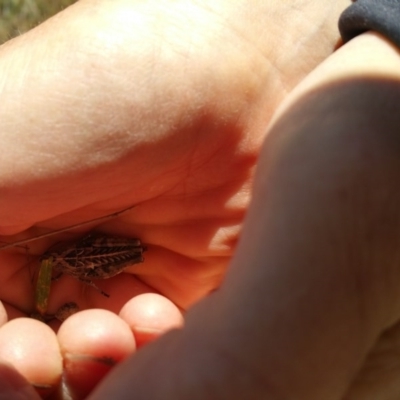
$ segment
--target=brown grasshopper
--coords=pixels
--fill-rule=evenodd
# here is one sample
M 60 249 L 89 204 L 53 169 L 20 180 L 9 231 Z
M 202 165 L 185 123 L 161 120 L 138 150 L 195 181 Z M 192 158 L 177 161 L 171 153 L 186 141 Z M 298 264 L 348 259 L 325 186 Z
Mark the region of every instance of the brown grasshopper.
M 43 254 L 40 258 L 41 263 L 51 263 L 53 271 L 57 273 L 56 280 L 64 274 L 70 275 L 82 282 L 91 286 L 98 290 L 103 296 L 110 297 L 104 292 L 93 283 L 92 279 L 108 279 L 122 272 L 126 267 L 134 264 L 144 262 L 143 255 L 145 248 L 141 243 L 139 239 L 130 239 L 98 234 L 89 234 L 75 242 L 71 243 L 61 243 Z
M 36 284 L 35 297 L 35 306 L 40 318 L 46 316 L 49 295 L 54 273 L 57 279 L 64 274 L 70 275 L 82 282 L 93 287 L 108 298 L 110 296 L 95 285 L 92 279 L 107 279 L 117 275 L 130 265 L 143 262 L 143 253 L 146 249 L 139 239 L 133 239 L 110 236 L 97 233 L 87 235 L 74 242 L 62 242 L 51 248 L 40 257 L 41 264 Z M 29 242 L 73 229 L 93 222 L 116 217 L 134 207 L 132 206 L 115 213 L 37 236 L 1 246 L 0 251 L 4 249 L 25 244 Z

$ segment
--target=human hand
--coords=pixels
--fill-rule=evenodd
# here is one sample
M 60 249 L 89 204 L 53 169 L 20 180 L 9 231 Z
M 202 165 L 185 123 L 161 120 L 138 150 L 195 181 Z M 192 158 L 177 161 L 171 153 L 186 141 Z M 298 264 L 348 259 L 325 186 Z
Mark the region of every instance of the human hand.
M 377 34 L 368 33 L 353 40 L 321 65 L 288 96 L 269 131 L 258 165 L 252 200 L 238 247 L 221 288 L 188 312 L 185 319 L 185 329 L 169 333 L 115 369 L 98 387 L 89 399 L 98 400 L 111 398 L 128 399 L 133 392 L 138 399 L 244 399 L 294 398 L 299 399 L 365 400 L 370 399 L 389 400 L 399 398 L 398 357 L 400 332 L 399 251 L 400 224 L 398 183 L 400 179 L 399 136 L 400 57 L 397 49 Z
M 219 286 L 235 247 L 250 197 L 254 168 L 265 133 L 265 128 L 279 103 L 300 80 L 331 52 L 337 37 L 335 26 L 338 14 L 347 2 L 310 6 L 306 2 L 300 11 L 279 2 L 271 3 L 255 2 L 249 8 L 249 2 L 209 4 L 113 1 L 115 2 L 81 2 L 30 33 L 3 46 L 0 67 L 3 72 L 3 103 L 0 120 L 4 155 L 1 160 L 0 230 L 7 241 L 87 220 L 137 203 L 133 210 L 97 228 L 103 232 L 139 238 L 149 246 L 144 265 L 136 265 L 117 277 L 97 284 L 112 296 L 107 300 L 89 288 L 82 294 L 81 284 L 67 277 L 54 284 L 48 311 L 53 312 L 66 301 L 76 300 L 83 309 L 97 307 L 117 312 L 131 297 L 144 292 L 159 292 L 185 310 Z M 4 272 L 0 284 L 2 298 L 10 317 L 32 311 L 33 289 L 25 253 L 18 248 L 0 254 Z M 83 231 L 30 244 L 30 254 L 41 254 L 54 242 L 81 235 Z M 283 35 L 282 18 L 292 22 Z M 69 332 L 84 344 L 86 339 L 78 332 Z M 315 21 L 325 22 L 315 30 Z

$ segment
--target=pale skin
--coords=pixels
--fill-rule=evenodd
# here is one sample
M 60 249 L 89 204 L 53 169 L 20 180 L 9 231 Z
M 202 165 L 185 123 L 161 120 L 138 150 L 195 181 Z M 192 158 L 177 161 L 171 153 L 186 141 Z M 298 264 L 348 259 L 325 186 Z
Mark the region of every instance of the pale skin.
M 330 90 L 327 85 L 342 78 L 357 79 L 378 74 L 399 81 L 399 54 L 385 39 L 373 34 L 364 34 L 329 57 L 339 37 L 336 28 L 337 17 L 350 1 L 296 2 L 296 8 L 285 2 L 217 2 L 184 2 L 82 1 L 45 24 L 0 48 L 0 124 L 2 156 L 0 160 L 0 232 L 7 241 L 89 219 L 138 203 L 137 208 L 97 228 L 105 232 L 140 238 L 149 246 L 145 262 L 112 279 L 96 283 L 111 296 L 107 299 L 69 277 L 54 283 L 49 308 L 51 313 L 67 301 L 78 301 L 82 308 L 102 308 L 78 314 L 63 324 L 57 336 L 43 323 L 26 319 L 8 321 L 4 311 L 0 333 L 0 359 L 28 353 L 16 366 L 23 378 L 3 366 L 0 371 L 1 388 L 12 384 L 29 399 L 37 398 L 28 382 L 52 385 L 61 376 L 61 356 L 69 369 L 71 389 L 85 399 L 89 383 L 98 386 L 88 399 L 129 399 L 134 392 L 137 399 L 256 398 L 341 399 L 363 399 L 372 392 L 380 399 L 388 398 L 396 389 L 397 375 L 391 370 L 368 368 L 382 345 L 395 346 L 397 336 L 395 326 L 400 317 L 399 272 L 396 249 L 378 241 L 353 241 L 351 249 L 340 247 L 340 239 L 350 234 L 343 223 L 376 214 L 373 204 L 346 203 L 328 194 L 341 186 L 349 171 L 359 171 L 367 188 L 373 184 L 370 159 L 352 166 L 353 158 L 339 152 L 345 175 L 321 148 L 351 149 L 345 136 L 334 135 L 336 147 L 321 141 L 305 149 L 305 169 L 295 168 L 291 153 L 299 146 L 289 134 L 289 141 L 273 140 L 261 150 L 265 137 L 285 128 L 280 122 L 291 118 L 302 98 L 315 89 Z M 1 253 L 0 295 L 9 318 L 25 315 L 33 308 L 32 268 L 23 249 L 12 249 Z M 143 345 L 169 327 L 182 324 L 178 310 L 189 310 L 183 329 L 174 331 L 142 349 L 102 380 L 108 369 L 104 357 L 116 363 L 135 351 L 130 326 Z M 84 234 L 86 229 L 29 244 L 29 253 L 40 254 L 55 242 Z M 375 175 L 389 177 L 375 190 L 378 194 L 398 180 L 396 164 L 390 163 Z M 360 282 L 359 265 L 366 248 L 380 264 L 367 263 Z M 239 245 L 235 248 L 252 192 L 253 198 Z M 387 243 L 396 242 L 397 225 L 393 223 L 387 233 Z M 130 302 L 132 296 L 150 292 L 139 304 Z M 258 178 L 252 188 L 255 165 L 259 155 Z M 275 125 L 267 128 L 283 99 Z M 387 215 L 378 214 L 373 223 L 387 221 Z M 391 326 L 391 335 L 376 339 Z M 82 375 L 73 375 L 74 367 L 81 367 Z M 376 151 L 377 145 L 365 148 L 368 153 Z M 286 184 L 288 177 L 301 184 Z M 221 288 L 227 266 L 231 268 Z M 4 392 L 11 400 L 16 393 Z M 326 176 L 312 175 L 323 170 Z

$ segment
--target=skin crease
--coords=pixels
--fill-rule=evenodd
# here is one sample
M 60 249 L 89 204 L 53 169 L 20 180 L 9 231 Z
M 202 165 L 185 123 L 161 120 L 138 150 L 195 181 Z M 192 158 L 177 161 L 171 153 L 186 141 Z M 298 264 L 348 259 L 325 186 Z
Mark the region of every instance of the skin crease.
M 336 22 L 347 1 L 251 2 L 193 2 L 82 1 L 29 33 L 0 47 L 0 89 L 1 93 L 0 124 L 2 156 L 0 160 L 0 233 L 7 242 L 117 211 L 133 203 L 139 206 L 116 219 L 95 228 L 102 232 L 140 238 L 149 246 L 144 262 L 109 280 L 96 283 L 111 296 L 109 300 L 67 276 L 53 285 L 49 308 L 50 313 L 67 301 L 75 301 L 83 308 L 102 308 L 117 313 L 136 294 L 159 292 L 185 311 L 221 284 L 229 261 L 234 252 L 249 201 L 256 162 L 265 136 L 266 127 L 283 99 L 287 99 L 279 114 L 287 113 L 301 96 L 334 80 L 377 74 L 398 78 L 398 51 L 377 35 L 366 34 L 342 48 L 288 97 L 293 88 L 331 53 L 338 40 Z M 91 398 L 123 398 L 134 390 L 137 398 L 206 398 L 210 386 L 216 398 L 243 398 L 240 389 L 251 387 L 253 396 L 339 399 L 339 391 L 348 388 L 348 399 L 368 399 L 363 377 L 368 368 L 366 353 L 378 357 L 382 343 L 393 347 L 399 336 L 394 328 L 373 347 L 372 341 L 397 322 L 398 298 L 390 290 L 381 304 L 395 304 L 386 313 L 367 320 L 364 347 L 355 351 L 353 340 L 341 344 L 348 370 L 335 376 L 339 363 L 333 365 L 331 375 L 338 380 L 323 381 L 318 388 L 311 389 L 307 377 L 279 366 L 299 353 L 286 343 L 308 344 L 281 334 L 275 307 L 259 332 L 279 332 L 270 343 L 270 377 L 242 374 L 244 381 L 230 386 L 225 383 L 237 382 L 233 365 L 247 366 L 250 371 L 260 371 L 256 348 L 242 345 L 255 343 L 245 326 L 253 311 L 253 320 L 261 321 L 265 304 L 284 304 L 280 295 L 293 285 L 289 272 L 287 281 L 274 277 L 283 291 L 271 290 L 268 298 L 249 295 L 242 282 L 266 281 L 257 264 L 268 247 L 253 240 L 264 193 L 259 183 L 243 239 L 231 267 L 232 271 L 222 289 L 193 308 L 182 331 L 175 331 L 143 349 L 110 376 Z M 10 317 L 28 314 L 34 308 L 31 278 L 36 258 L 26 256 L 26 250 L 16 248 L 0 253 L 0 297 Z M 82 236 L 90 227 L 30 244 L 29 254 L 41 254 L 53 243 Z M 376 398 L 389 399 L 396 388 L 388 375 L 372 384 Z M 26 350 L 40 340 L 40 333 L 18 327 L 19 343 Z M 286 253 L 281 244 L 268 256 L 278 264 Z M 285 313 L 287 322 L 307 320 L 308 313 Z M 83 345 L 88 338 L 75 329 L 62 335 L 76 337 Z M 344 326 L 345 321 L 332 318 L 320 326 Z M 118 342 L 121 332 L 110 326 L 109 337 Z M 356 340 L 360 328 L 350 324 L 350 338 Z M 104 355 L 118 362 L 120 357 L 110 348 Z M 99 323 L 105 315 L 100 313 L 87 318 Z M 175 323 L 160 320 L 160 330 Z M 320 365 L 321 359 L 310 357 L 311 366 Z M 0 381 L 12 381 L 9 370 Z M 67 354 L 54 351 L 53 360 Z M 340 287 L 342 276 L 332 276 Z M 275 215 L 286 215 L 279 207 Z M 278 356 L 271 350 L 284 349 Z M 289 376 L 290 386 L 282 387 Z M 83 385 L 77 381 L 73 391 Z M 286 204 L 284 195 L 278 202 Z M 301 264 L 298 258 L 290 261 Z

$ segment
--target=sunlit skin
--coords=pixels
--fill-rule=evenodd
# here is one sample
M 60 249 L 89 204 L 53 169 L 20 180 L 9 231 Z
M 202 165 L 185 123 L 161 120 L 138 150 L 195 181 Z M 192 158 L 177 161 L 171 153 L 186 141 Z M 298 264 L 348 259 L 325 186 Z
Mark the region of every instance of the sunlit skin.
M 41 393 L 50 392 L 60 378 L 63 358 L 69 378 L 66 385 L 79 398 L 84 398 L 98 382 L 105 381 L 90 399 L 127 398 L 134 392 L 139 400 L 162 394 L 164 399 L 178 399 L 197 379 L 196 394 L 207 396 L 208 372 L 221 384 L 220 398 L 236 398 L 230 370 L 215 354 L 227 354 L 252 371 L 264 371 L 265 363 L 257 358 L 257 340 L 243 340 L 241 321 L 246 321 L 252 308 L 261 333 L 271 334 L 271 355 L 287 360 L 308 343 L 301 329 L 293 348 L 285 347 L 284 325 L 280 327 L 273 308 L 261 313 L 257 305 L 284 305 L 286 289 L 267 291 L 269 297 L 257 297 L 259 291 L 247 292 L 254 281 L 273 284 L 257 260 L 270 258 L 272 263 L 301 263 L 300 259 L 286 261 L 287 252 L 278 245 L 274 250 L 253 238 L 258 229 L 264 235 L 261 215 L 264 192 L 260 177 L 253 189 L 255 167 L 273 115 L 285 99 L 280 115 L 290 112 L 292 105 L 304 94 L 340 76 L 358 76 L 378 67 L 367 58 L 366 47 L 381 57 L 373 58 L 385 72 L 397 76 L 399 58 L 387 41 L 369 34 L 342 48 L 294 91 L 299 82 L 332 53 L 339 40 L 336 25 L 339 14 L 350 2 L 326 0 L 289 7 L 287 2 L 228 2 L 164 2 L 118 1 L 82 1 L 29 33 L 0 47 L 0 87 L 1 93 L 0 124 L 2 156 L 0 160 L 0 234 L 8 242 L 105 215 L 135 204 L 132 210 L 99 225 L 82 228 L 30 243 L 29 249 L 13 248 L 0 253 L 0 296 L 9 319 L 1 309 L 0 356 L 13 336 L 19 348 L 6 358 Z M 30 315 L 34 307 L 32 277 L 39 256 L 56 242 L 78 238 L 91 230 L 127 237 L 139 237 L 147 247 L 144 263 L 134 265 L 113 278 L 95 283 L 111 297 L 107 298 L 68 275 L 53 283 L 48 307 L 51 314 L 67 301 L 75 301 L 83 311 L 61 324 L 54 321 L 49 324 L 54 333 L 43 322 L 13 318 Z M 303 376 L 292 380 L 293 388 L 283 388 L 284 371 L 277 371 L 267 385 L 253 383 L 254 393 L 312 399 L 310 385 Z M 36 394 L 11 369 L 0 367 L 0 381 L 11 382 L 34 399 Z M 318 301 L 310 302 L 309 313 L 297 313 L 294 306 L 282 311 L 288 321 L 307 321 Z M 37 363 L 42 334 L 50 335 L 47 362 Z M 252 193 L 257 197 L 250 210 L 240 248 L 235 252 Z M 320 326 L 339 326 L 347 322 L 325 314 Z M 281 195 L 276 202 L 292 209 L 295 197 Z M 297 288 L 310 287 L 306 273 L 295 277 Z M 285 207 L 276 207 L 268 212 L 284 221 Z M 376 333 L 387 327 L 387 320 L 380 326 L 377 317 L 371 330 Z M 260 162 L 266 174 L 268 149 L 264 148 Z M 142 349 L 119 368 L 113 367 L 135 352 L 136 346 Z M 179 328 L 155 342 L 156 337 L 173 327 Z M 351 359 L 352 349 L 349 341 L 342 350 Z M 329 392 L 330 381 L 313 396 Z M 220 288 L 233 255 L 227 282 Z M 357 376 L 336 378 L 356 383 Z M 335 298 L 340 308 L 349 298 Z M 190 309 L 184 328 L 181 316 Z M 277 356 L 272 350 L 286 348 Z M 189 362 L 199 356 L 202 362 Z M 108 380 L 102 379 L 114 368 Z M 279 185 L 270 187 L 281 193 Z M 389 319 L 396 321 L 395 310 Z M 274 372 L 272 364 L 265 370 Z M 325 295 L 322 286 L 318 296 Z

